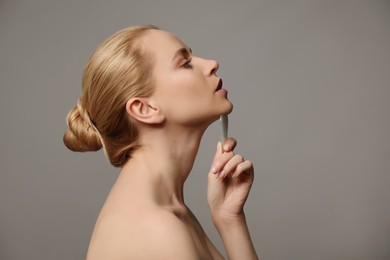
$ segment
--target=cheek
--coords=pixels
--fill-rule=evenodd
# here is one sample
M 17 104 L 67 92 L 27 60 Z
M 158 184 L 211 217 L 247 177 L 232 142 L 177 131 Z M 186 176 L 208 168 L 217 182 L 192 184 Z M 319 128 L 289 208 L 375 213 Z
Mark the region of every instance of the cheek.
M 176 98 L 181 99 L 199 98 L 206 97 L 210 94 L 207 90 L 207 86 L 205 81 L 198 77 L 192 75 L 190 76 L 185 76 L 177 77 L 171 80 L 171 89 L 170 91 Z
M 188 73 L 162 78 L 156 83 L 155 93 L 157 98 L 159 99 L 160 107 L 166 116 L 178 119 L 183 120 L 187 117 L 195 116 L 195 114 L 202 114 L 209 109 L 213 102 L 213 94 L 210 90 L 205 79 L 197 75 L 192 71 L 188 71 Z

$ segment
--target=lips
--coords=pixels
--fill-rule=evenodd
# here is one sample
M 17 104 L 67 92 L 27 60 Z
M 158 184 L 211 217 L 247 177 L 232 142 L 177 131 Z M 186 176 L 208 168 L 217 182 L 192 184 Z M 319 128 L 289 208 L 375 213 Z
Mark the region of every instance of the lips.
M 219 80 L 216 90 L 215 91 L 215 92 L 221 89 L 222 89 L 223 83 L 222 79 Z

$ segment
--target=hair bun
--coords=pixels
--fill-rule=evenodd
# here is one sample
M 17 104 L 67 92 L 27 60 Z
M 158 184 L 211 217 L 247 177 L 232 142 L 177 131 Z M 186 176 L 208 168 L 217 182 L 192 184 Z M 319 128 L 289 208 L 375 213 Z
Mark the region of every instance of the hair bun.
M 66 119 L 68 127 L 64 135 L 63 140 L 68 149 L 75 151 L 85 152 L 86 151 L 96 151 L 102 149 L 102 143 L 99 134 L 91 124 L 89 118 L 86 121 L 84 114 L 80 112 L 80 106 L 78 103 L 78 106 L 74 107 L 68 114 Z

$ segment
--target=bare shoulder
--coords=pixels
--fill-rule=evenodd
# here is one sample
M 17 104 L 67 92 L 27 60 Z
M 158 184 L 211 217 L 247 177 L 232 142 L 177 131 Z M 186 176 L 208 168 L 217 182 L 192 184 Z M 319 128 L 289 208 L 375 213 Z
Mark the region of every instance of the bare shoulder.
M 187 227 L 175 214 L 166 210 L 151 207 L 141 209 L 136 213 L 108 214 L 100 217 L 96 225 L 91 241 L 87 258 L 88 260 L 109 259 L 199 259 L 197 248 Z

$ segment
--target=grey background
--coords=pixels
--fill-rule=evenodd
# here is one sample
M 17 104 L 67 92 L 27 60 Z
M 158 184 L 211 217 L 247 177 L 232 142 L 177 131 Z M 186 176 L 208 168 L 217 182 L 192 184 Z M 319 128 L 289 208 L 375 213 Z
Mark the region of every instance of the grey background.
M 179 36 L 200 56 L 220 60 L 220 72 L 235 108 L 230 118 L 230 134 L 239 140 L 238 151 L 254 162 L 256 171 L 255 183 L 246 210 L 253 240 L 261 259 L 379 259 L 390 259 L 390 50 L 390 1 L 185 1 L 181 0 L 159 1 L 103 1 L 1 0 L 0 5 L 0 94 L 0 259 L 83 259 L 96 218 L 118 171 L 107 163 L 102 152 L 81 154 L 68 151 L 62 143 L 66 114 L 79 97 L 82 68 L 97 45 L 114 32 L 130 25 L 155 24 Z M 198 159 L 186 186 L 186 199 L 212 240 L 222 251 L 222 245 L 210 221 L 206 200 L 206 177 L 219 134 L 219 124 L 213 124 L 205 135 Z

